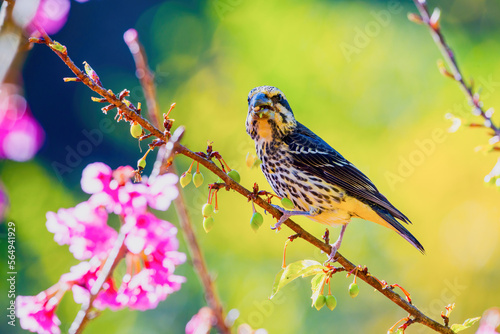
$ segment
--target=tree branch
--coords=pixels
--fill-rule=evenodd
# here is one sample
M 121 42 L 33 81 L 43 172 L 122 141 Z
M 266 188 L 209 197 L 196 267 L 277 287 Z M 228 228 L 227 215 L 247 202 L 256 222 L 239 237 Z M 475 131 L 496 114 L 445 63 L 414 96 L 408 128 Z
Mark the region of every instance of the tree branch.
M 411 20 L 416 22 L 425 24 L 428 28 L 433 39 L 441 53 L 451 72 L 451 74 L 444 69 L 442 71 L 445 75 L 451 78 L 457 82 L 464 93 L 470 105 L 473 106 L 473 114 L 482 117 L 485 121 L 484 126 L 493 130 L 494 135 L 500 137 L 500 129 L 491 120 L 492 113 L 487 113 L 484 109 L 478 93 L 474 93 L 473 90 L 472 85 L 469 85 L 464 81 L 462 72 L 460 70 L 454 53 L 445 40 L 444 36 L 441 31 L 440 22 L 440 10 L 436 7 L 431 15 L 428 9 L 426 0 L 413 0 L 420 14 L 420 16 L 415 19 L 411 16 Z
M 45 44 L 55 52 L 68 66 L 82 82 L 86 84 L 89 88 L 106 99 L 110 103 L 114 105 L 119 109 L 126 119 L 131 119 L 139 123 L 144 128 L 148 130 L 157 138 L 167 141 L 170 134 L 163 133 L 146 120 L 129 108 L 113 94 L 111 94 L 102 87 L 94 83 L 89 77 L 76 67 L 66 53 L 54 49 L 53 43 L 47 36 L 42 40 L 32 40 L 35 42 Z M 453 333 L 450 328 L 439 323 L 428 317 L 415 306 L 393 291 L 391 286 L 373 276 L 367 270 L 357 272 L 357 277 L 363 280 L 405 311 L 414 319 L 414 322 L 418 322 L 432 329 L 437 332 L 451 334 Z M 178 143 L 173 147 L 169 147 L 173 143 L 167 143 L 167 148 L 194 160 L 198 162 L 213 173 L 221 178 L 225 183 L 227 188 L 234 190 L 248 199 L 253 193 L 239 184 L 232 179 L 213 162 L 204 158 Z M 327 254 L 331 253 L 331 246 L 319 240 L 290 219 L 283 223 L 294 231 L 301 238 L 318 248 Z M 269 204 L 259 196 L 254 196 L 254 203 L 262 208 L 277 218 L 281 217 L 281 212 Z M 349 272 L 357 267 L 338 252 L 334 258 Z
M 88 321 L 91 320 L 90 314 L 93 308 L 93 303 L 99 293 L 102 289 L 105 282 L 111 275 L 114 269 L 126 253 L 126 246 L 124 245 L 125 235 L 124 233 L 120 233 L 117 238 L 113 247 L 104 265 L 91 289 L 89 303 L 84 303 L 81 308 L 70 327 L 69 332 L 71 334 L 78 334 L 82 333 Z
M 141 84 L 146 101 L 149 118 L 156 127 L 160 126 L 158 118 L 159 114 L 159 108 L 156 97 L 156 88 L 154 82 L 154 75 L 148 66 L 146 54 L 142 45 L 139 40 L 137 31 L 134 29 L 129 29 L 124 35 L 124 39 L 134 59 L 136 67 L 136 74 Z
M 193 229 L 191 222 L 182 192 L 178 192 L 180 193 L 174 201 L 174 205 L 179 219 L 179 223 L 191 257 L 194 269 L 200 280 L 204 291 L 205 298 L 214 315 L 215 321 L 215 326 L 219 329 L 220 333 L 227 334 L 231 333 L 225 322 L 225 317 L 223 308 L 216 290 L 214 281 L 208 272 L 207 265 Z M 136 65 L 136 74 L 141 83 L 147 104 L 147 111 L 152 123 L 157 127 L 161 126 L 158 119 L 159 111 L 156 95 L 156 88 L 154 82 L 154 76 L 147 63 L 147 58 L 144 49 L 140 43 L 137 31 L 133 29 L 129 29 L 124 35 L 124 39 L 132 54 Z M 153 181 L 156 176 L 171 172 L 177 174 L 174 164 L 167 164 L 166 162 L 171 160 L 175 154 L 175 149 L 178 145 L 184 133 L 184 127 L 179 127 L 174 133 L 165 147 L 160 147 L 153 171 L 150 176 Z

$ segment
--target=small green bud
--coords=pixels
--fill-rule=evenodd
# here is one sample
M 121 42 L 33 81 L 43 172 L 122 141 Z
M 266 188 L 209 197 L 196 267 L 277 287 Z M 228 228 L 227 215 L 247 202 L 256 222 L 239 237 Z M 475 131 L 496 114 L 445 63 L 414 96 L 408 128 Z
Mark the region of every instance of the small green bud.
M 281 199 L 281 203 L 284 208 L 287 209 L 293 209 L 295 207 L 292 201 L 289 199 L 285 197 Z
M 318 296 L 314 302 L 314 307 L 318 310 L 320 310 L 326 303 L 326 297 L 323 295 L 318 295 Z
M 359 286 L 355 283 L 354 282 L 349 285 L 349 295 L 353 298 L 355 298 L 359 293 Z
M 183 188 L 187 186 L 191 181 L 192 180 L 192 176 L 190 172 L 189 171 L 185 171 L 181 176 L 179 181 L 182 187 Z
M 240 177 L 239 173 L 235 170 L 233 169 L 231 170 L 226 174 L 231 178 L 236 182 L 239 183 L 241 178 Z
M 217 183 L 225 183 L 219 176 L 216 182 Z
M 193 175 L 193 182 L 196 187 L 197 188 L 201 186 L 203 184 L 204 180 L 203 174 L 200 172 L 195 172 Z
M 253 232 L 257 232 L 260 227 L 260 226 L 253 222 L 250 222 L 250 224 L 251 228 L 255 231 Z
M 251 219 L 250 224 L 253 230 L 256 231 L 258 230 L 263 223 L 263 215 L 258 212 L 254 212 Z
M 214 224 L 214 218 L 212 217 L 205 217 L 203 221 L 203 227 L 206 233 L 209 233 L 212 228 L 213 228 Z
M 134 121 L 130 128 L 130 132 L 133 138 L 139 138 L 142 134 L 143 130 L 141 125 L 139 123 L 135 122 Z
M 207 203 L 203 205 L 202 209 L 202 213 L 204 217 L 211 217 L 211 216 L 214 212 L 214 207 L 210 204 Z
M 337 301 L 335 297 L 336 296 L 330 295 L 329 294 L 326 298 L 326 304 L 329 309 L 333 311 L 336 307 L 337 305 Z
M 53 48 L 55 50 L 64 54 L 67 54 L 67 50 L 66 46 L 62 45 L 58 42 L 57 41 L 53 41 L 53 42 L 49 44 L 49 47 Z
M 146 160 L 144 157 L 142 158 L 139 160 L 138 159 L 137 166 L 139 168 L 140 168 L 144 169 L 146 165 Z

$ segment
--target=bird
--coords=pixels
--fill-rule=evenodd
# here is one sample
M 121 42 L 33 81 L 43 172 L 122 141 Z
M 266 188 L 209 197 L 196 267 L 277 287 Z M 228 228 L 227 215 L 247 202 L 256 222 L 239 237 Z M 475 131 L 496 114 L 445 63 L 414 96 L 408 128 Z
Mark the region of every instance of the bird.
M 352 218 L 359 218 L 379 224 L 395 231 L 421 252 L 425 252 L 423 246 L 405 227 L 402 223 L 411 224 L 410 220 L 400 211 L 382 194 L 368 177 L 321 138 L 305 126 L 296 120 L 289 103 L 282 91 L 272 86 L 260 86 L 251 90 L 248 96 L 248 114 L 246 120 L 246 131 L 254 141 L 257 155 L 261 162 L 261 170 L 274 192 L 282 198 L 286 198 L 293 203 L 293 209 L 289 210 L 276 206 L 282 214 L 277 223 L 270 228 L 280 230 L 282 223 L 292 216 L 305 216 L 314 221 L 330 226 L 342 226 L 337 241 L 331 245 L 331 252 L 327 261 L 334 261 L 335 256 L 341 245 L 346 228 Z

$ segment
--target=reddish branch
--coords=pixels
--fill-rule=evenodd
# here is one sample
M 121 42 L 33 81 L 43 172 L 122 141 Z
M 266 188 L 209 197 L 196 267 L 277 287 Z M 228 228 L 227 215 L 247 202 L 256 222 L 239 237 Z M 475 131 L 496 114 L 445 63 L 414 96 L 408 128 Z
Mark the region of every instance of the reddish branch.
M 443 74 L 451 78 L 457 82 L 464 93 L 469 103 L 473 108 L 473 114 L 482 117 L 484 120 L 484 126 L 493 130 L 494 135 L 500 137 L 500 129 L 491 120 L 492 113 L 485 111 L 483 105 L 482 101 L 480 101 L 479 93 L 474 93 L 472 85 L 466 83 L 460 70 L 454 53 L 445 40 L 444 36 L 442 33 L 440 23 L 440 10 L 436 7 L 431 15 L 429 11 L 426 0 L 413 0 L 421 16 L 414 14 L 409 14 L 409 19 L 414 22 L 425 24 L 428 28 L 448 67 L 450 72 L 444 68 L 440 69 Z
M 111 276 L 113 271 L 116 266 L 126 254 L 126 247 L 124 244 L 125 234 L 121 232 L 118 236 L 113 248 L 111 251 L 90 292 L 90 298 L 88 302 L 83 304 L 81 308 L 70 327 L 68 332 L 71 334 L 78 334 L 82 333 L 89 320 L 93 319 L 92 318 L 91 314 L 93 310 L 93 303 L 99 293 L 102 289 L 105 282 Z
M 164 133 L 153 126 L 150 122 L 138 115 L 121 101 L 114 94 L 110 93 L 102 87 L 97 85 L 72 62 L 66 52 L 62 52 L 54 49 L 53 43 L 47 35 L 43 40 L 34 40 L 33 42 L 44 44 L 48 46 L 61 58 L 79 79 L 95 92 L 103 97 L 110 103 L 116 106 L 123 115 L 126 120 L 129 119 L 136 121 L 160 140 L 168 141 L 169 134 Z M 402 297 L 391 289 L 389 285 L 373 276 L 367 271 L 359 271 L 357 277 L 371 286 L 408 313 L 413 320 L 412 322 L 418 322 L 432 329 L 437 332 L 452 334 L 452 330 L 448 327 L 441 324 L 428 317 L 416 307 L 408 302 Z M 223 180 L 226 184 L 227 188 L 234 190 L 242 195 L 246 198 L 253 195 L 253 192 L 245 188 L 231 178 L 213 162 L 195 153 L 177 142 L 175 144 L 171 142 L 167 144 L 167 149 L 173 149 L 176 153 L 184 155 L 198 162 Z M 323 242 L 312 235 L 290 219 L 283 223 L 296 233 L 303 239 L 321 250 L 325 253 L 330 254 L 331 250 L 331 246 Z M 254 202 L 272 215 L 277 218 L 281 217 L 281 212 L 272 206 L 264 199 L 260 197 L 255 197 Z M 335 259 L 349 272 L 357 267 L 338 252 L 337 252 Z
M 154 83 L 154 75 L 148 66 L 147 59 L 144 49 L 138 38 L 138 32 L 134 29 L 129 29 L 124 35 L 124 39 L 134 59 L 136 66 L 136 75 L 140 81 L 146 101 L 149 118 L 153 124 L 157 127 L 159 126 L 158 116 L 159 114 L 159 108 L 156 97 L 156 87 Z
M 178 197 L 173 201 L 179 218 L 179 223 L 191 257 L 194 269 L 201 281 L 207 303 L 212 310 L 215 320 L 215 324 L 221 333 L 226 334 L 230 334 L 230 329 L 226 326 L 224 311 L 216 290 L 214 281 L 210 275 L 202 252 L 193 229 L 191 221 L 185 203 L 182 192 L 180 192 Z M 133 29 L 129 29 L 124 35 L 124 39 L 133 55 L 136 66 L 136 74 L 140 81 L 146 101 L 148 114 L 154 126 L 159 127 L 159 108 L 156 96 L 156 88 L 154 82 L 154 76 L 148 67 L 145 51 L 140 43 L 138 36 L 137 31 Z M 153 178 L 169 171 L 177 174 L 175 170 L 175 165 L 171 164 L 170 169 L 161 167 L 167 167 L 168 163 L 175 153 L 173 149 L 167 150 L 163 147 L 158 153 L 155 167 L 151 176 Z M 185 130 L 181 126 L 170 139 L 169 147 L 172 147 L 180 141 Z

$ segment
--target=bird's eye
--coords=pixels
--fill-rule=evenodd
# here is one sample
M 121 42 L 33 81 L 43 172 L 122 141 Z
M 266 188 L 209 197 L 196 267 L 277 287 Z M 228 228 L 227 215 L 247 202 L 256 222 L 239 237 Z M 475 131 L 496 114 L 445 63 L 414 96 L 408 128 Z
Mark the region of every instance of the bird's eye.
M 280 94 L 278 94 L 272 97 L 272 99 L 273 103 L 277 103 L 282 101 L 283 100 L 283 96 Z

